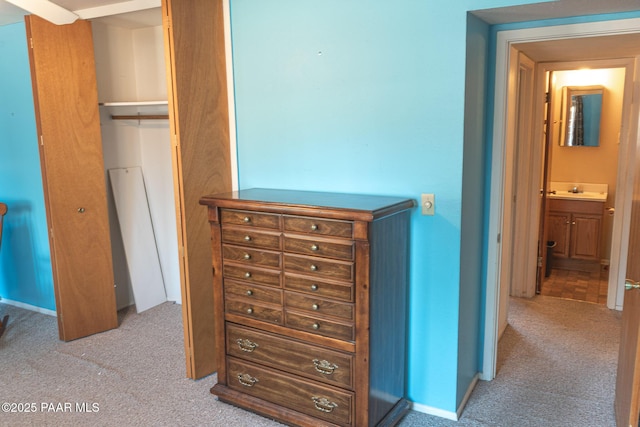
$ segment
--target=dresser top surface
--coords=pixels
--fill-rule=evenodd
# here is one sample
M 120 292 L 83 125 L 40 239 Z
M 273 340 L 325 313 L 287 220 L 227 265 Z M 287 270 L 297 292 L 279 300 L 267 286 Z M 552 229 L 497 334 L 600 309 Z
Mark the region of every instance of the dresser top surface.
M 254 205 L 258 208 L 280 212 L 285 212 L 304 214 L 306 210 L 320 208 L 331 211 L 342 212 L 347 216 L 363 217 L 362 219 L 372 219 L 411 208 L 416 205 L 414 200 L 402 197 L 371 195 L 323 192 L 254 188 L 238 191 L 204 196 L 199 202 L 204 205 L 234 208 L 246 208 Z

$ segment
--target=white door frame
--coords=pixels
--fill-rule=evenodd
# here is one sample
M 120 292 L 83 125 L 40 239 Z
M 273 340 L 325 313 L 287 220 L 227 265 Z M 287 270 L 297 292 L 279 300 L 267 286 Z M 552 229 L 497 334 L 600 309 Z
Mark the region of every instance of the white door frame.
M 512 226 L 510 217 L 503 216 L 504 210 L 505 170 L 506 137 L 508 130 L 508 68 L 511 46 L 516 43 L 520 43 L 623 34 L 640 32 L 640 18 L 533 28 L 498 32 L 496 40 L 496 53 L 494 111 L 489 224 L 487 263 L 483 364 L 480 379 L 490 380 L 495 377 L 496 370 L 497 348 L 499 336 L 498 325 L 501 287 L 500 276 L 503 253 L 512 253 L 511 242 L 499 239 L 505 229 Z M 624 189 L 619 187 L 617 191 L 624 192 L 624 197 L 617 197 L 623 206 L 616 205 L 616 214 L 622 218 L 614 232 L 621 236 L 628 235 L 631 194 L 627 194 L 632 186 L 624 185 L 632 178 L 633 168 L 619 164 L 618 168 L 623 168 L 619 174 L 624 179 L 619 179 L 618 184 L 623 184 Z M 625 265 L 617 269 L 617 275 L 623 279 L 617 283 L 623 283 L 626 270 L 626 245 L 618 245 L 622 248 L 618 258 L 625 261 Z M 636 103 L 631 117 L 638 118 Z M 621 154 L 619 158 L 625 160 L 630 158 Z M 632 120 L 632 128 L 637 124 L 637 120 Z M 630 150 L 634 144 L 627 144 Z

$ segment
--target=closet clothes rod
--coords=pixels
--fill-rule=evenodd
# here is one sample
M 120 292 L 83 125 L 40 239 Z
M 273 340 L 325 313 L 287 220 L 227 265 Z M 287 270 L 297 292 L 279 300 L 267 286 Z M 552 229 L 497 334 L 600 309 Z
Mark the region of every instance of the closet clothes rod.
M 113 120 L 164 120 L 169 119 L 169 115 L 112 115 L 111 118 Z

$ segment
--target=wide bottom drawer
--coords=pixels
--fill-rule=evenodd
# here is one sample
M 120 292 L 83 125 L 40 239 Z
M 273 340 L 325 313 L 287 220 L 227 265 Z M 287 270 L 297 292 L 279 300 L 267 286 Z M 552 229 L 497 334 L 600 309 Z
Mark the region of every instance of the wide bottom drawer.
M 301 375 L 337 386 L 352 389 L 353 385 L 352 375 L 353 355 L 343 353 L 312 345 L 307 343 L 303 343 L 273 334 L 244 327 L 227 322 L 227 353 L 232 356 L 291 373 L 295 375 Z
M 228 357 L 227 362 L 227 383 L 230 388 L 271 402 L 320 419 L 344 426 L 352 426 L 352 419 L 354 399 L 353 393 L 320 384 L 291 375 Z

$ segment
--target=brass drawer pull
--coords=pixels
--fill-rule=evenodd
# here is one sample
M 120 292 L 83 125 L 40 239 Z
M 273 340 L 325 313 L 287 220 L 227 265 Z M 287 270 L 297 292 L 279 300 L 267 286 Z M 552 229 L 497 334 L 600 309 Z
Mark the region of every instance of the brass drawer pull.
M 317 266 L 312 264 L 310 267 L 310 270 L 313 271 L 317 271 L 318 269 L 318 267 Z
M 317 231 L 318 229 L 318 225 L 314 224 L 311 225 L 311 230 L 313 231 Z
M 248 374 L 244 373 L 246 374 L 238 374 L 237 377 L 240 384 L 247 387 L 251 387 L 255 385 L 258 381 L 259 382 L 257 378 L 253 377 Z
M 317 284 L 312 284 L 310 287 L 311 290 L 313 291 L 317 291 L 319 287 L 318 286 Z
M 254 351 L 259 346 L 258 344 L 247 339 L 238 338 L 240 339 L 235 340 L 239 347 L 242 351 L 250 353 Z
M 326 398 L 322 398 L 314 396 L 313 395 L 312 399 L 316 408 L 320 411 L 328 413 L 332 412 L 338 405 L 334 402 L 331 401 Z
M 318 330 L 320 328 L 320 324 L 318 323 L 314 323 L 312 326 L 312 327 L 314 330 Z
M 252 240 L 251 236 L 247 235 L 244 237 L 244 240 L 248 242 Z
M 313 361 L 316 371 L 317 371 L 323 374 L 329 375 L 333 374 L 336 369 L 338 369 L 337 365 L 326 360 L 323 360 L 313 359 L 312 363 Z
M 243 219 L 243 222 L 248 223 L 252 222 L 251 221 L 251 218 L 247 216 L 246 215 Z
M 254 311 L 253 308 L 249 308 L 245 311 L 249 314 L 253 314 Z
M 319 310 L 319 308 L 320 308 L 318 304 L 313 304 L 312 307 L 313 310 Z
M 319 250 L 319 246 L 315 244 L 313 244 L 310 249 L 313 251 L 317 251 Z
M 251 255 L 247 253 L 245 253 L 243 257 L 245 260 L 249 260 L 251 259 Z
M 251 272 L 246 272 L 244 275 L 245 278 L 250 278 L 251 276 Z
M 253 291 L 250 289 L 246 291 L 246 295 L 248 296 L 252 296 L 253 295 Z

